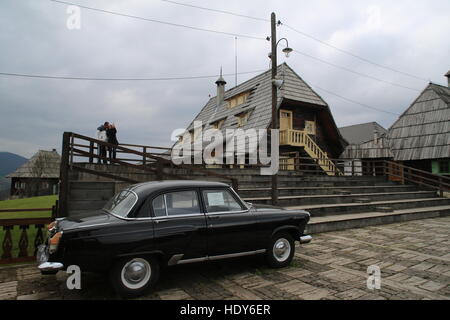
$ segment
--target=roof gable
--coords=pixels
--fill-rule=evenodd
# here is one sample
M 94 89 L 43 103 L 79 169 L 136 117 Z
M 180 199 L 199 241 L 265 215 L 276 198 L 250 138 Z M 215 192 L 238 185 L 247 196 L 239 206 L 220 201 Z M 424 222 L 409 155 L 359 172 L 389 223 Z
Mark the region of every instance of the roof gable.
M 60 160 L 60 155 L 55 151 L 51 151 L 39 150 L 31 159 L 17 169 L 6 177 L 10 178 L 59 178 Z
M 450 89 L 442 86 L 430 83 L 403 114 L 396 121 L 389 129 L 388 136 L 391 149 L 394 155 L 394 159 L 399 161 L 445 158 L 450 157 Z
M 368 141 L 373 140 L 374 132 L 376 130 L 380 136 L 387 132 L 387 130 L 376 122 L 371 122 L 367 123 L 359 124 L 338 128 L 343 137 L 351 144 L 360 144 Z

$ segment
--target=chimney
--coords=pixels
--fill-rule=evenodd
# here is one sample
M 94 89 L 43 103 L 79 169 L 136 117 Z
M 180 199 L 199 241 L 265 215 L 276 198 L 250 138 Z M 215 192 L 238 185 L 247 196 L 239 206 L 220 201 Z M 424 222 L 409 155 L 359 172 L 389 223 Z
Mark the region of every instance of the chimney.
M 375 128 L 373 132 L 374 136 L 374 144 L 377 145 L 378 143 L 378 130 Z
M 450 70 L 444 75 L 447 77 L 448 81 L 448 86 L 450 89 Z
M 225 86 L 226 82 L 223 78 L 222 75 L 222 67 L 220 71 L 220 76 L 216 82 L 215 82 L 217 86 L 217 95 L 216 100 L 217 106 L 221 105 L 224 101 Z

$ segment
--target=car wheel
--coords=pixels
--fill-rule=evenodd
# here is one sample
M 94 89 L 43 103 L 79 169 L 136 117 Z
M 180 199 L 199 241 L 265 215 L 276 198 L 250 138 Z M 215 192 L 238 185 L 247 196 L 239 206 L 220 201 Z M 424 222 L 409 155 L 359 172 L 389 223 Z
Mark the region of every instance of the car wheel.
M 270 267 L 277 268 L 281 268 L 286 266 L 290 264 L 293 258 L 295 251 L 295 244 L 293 239 L 291 235 L 287 233 L 281 232 L 274 235 L 271 240 L 267 249 L 266 254 L 266 260 Z
M 110 278 L 112 285 L 117 293 L 124 298 L 130 298 L 140 296 L 152 287 L 157 281 L 159 277 L 159 261 L 153 257 L 134 257 L 130 258 L 119 259 L 114 265 L 110 273 Z

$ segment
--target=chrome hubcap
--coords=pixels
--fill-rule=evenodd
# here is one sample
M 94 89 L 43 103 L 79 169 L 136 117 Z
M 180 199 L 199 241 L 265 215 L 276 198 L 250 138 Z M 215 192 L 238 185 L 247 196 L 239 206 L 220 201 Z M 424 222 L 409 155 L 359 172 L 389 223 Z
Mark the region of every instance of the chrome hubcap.
M 282 262 L 286 260 L 289 256 L 291 251 L 291 247 L 289 242 L 287 239 L 281 238 L 275 242 L 273 249 L 274 256 L 277 261 Z
M 122 269 L 121 276 L 123 284 L 127 287 L 131 289 L 138 289 L 142 287 L 147 283 L 150 278 L 151 274 L 151 269 L 150 265 L 147 260 L 140 258 L 135 258 L 124 265 Z

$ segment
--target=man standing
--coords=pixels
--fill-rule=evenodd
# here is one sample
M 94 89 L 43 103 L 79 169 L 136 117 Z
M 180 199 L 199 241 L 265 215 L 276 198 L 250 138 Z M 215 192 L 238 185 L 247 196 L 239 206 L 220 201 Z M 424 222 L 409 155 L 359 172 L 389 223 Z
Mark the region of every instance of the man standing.
M 117 130 L 114 123 L 110 125 L 109 126 L 106 131 L 107 138 L 107 142 L 110 144 L 115 145 L 115 146 L 110 146 L 108 147 L 109 155 L 110 162 L 112 163 L 112 161 L 110 160 L 116 159 L 116 147 L 119 143 L 118 142 L 116 134 L 117 134 Z
M 97 139 L 104 142 L 107 142 L 107 136 L 106 131 L 109 126 L 109 122 L 105 122 L 104 124 L 97 128 Z M 101 156 L 103 159 L 103 164 L 107 164 L 107 158 L 106 146 L 101 144 L 98 144 L 98 154 L 99 156 L 98 161 L 99 165 L 101 161 Z

